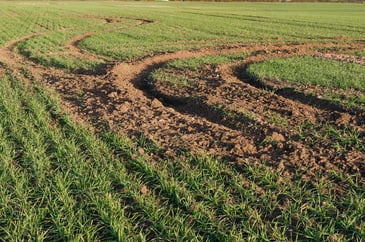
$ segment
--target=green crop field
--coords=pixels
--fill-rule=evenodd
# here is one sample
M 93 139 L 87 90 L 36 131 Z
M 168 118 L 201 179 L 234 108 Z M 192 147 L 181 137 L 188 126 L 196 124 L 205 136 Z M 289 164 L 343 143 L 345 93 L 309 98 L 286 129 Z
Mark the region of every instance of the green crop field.
M 365 241 L 365 5 L 345 3 L 241 3 L 179 2 L 59 1 L 0 1 L 0 241 Z

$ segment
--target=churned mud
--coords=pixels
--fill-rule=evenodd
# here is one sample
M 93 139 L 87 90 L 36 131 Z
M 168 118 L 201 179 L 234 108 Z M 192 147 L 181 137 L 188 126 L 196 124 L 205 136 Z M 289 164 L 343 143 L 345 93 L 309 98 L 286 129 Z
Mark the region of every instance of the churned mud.
M 241 160 L 264 161 L 276 168 L 287 170 L 289 175 L 302 174 L 302 178 L 311 178 L 318 174 L 324 173 L 329 170 L 345 170 L 351 173 L 363 172 L 365 159 L 363 147 L 365 130 L 364 126 L 365 114 L 362 109 L 348 108 L 334 103 L 319 96 L 314 96 L 307 91 L 313 90 L 320 93 L 325 91 L 323 87 L 315 86 L 304 86 L 296 85 L 286 82 L 270 81 L 260 82 L 251 79 L 245 72 L 246 67 L 252 63 L 272 58 L 285 57 L 296 55 L 322 55 L 322 53 L 316 53 L 304 46 L 281 46 L 280 49 L 266 50 L 259 53 L 254 52 L 238 64 L 207 67 L 197 73 L 175 70 L 174 74 L 183 76 L 190 80 L 194 80 L 193 84 L 187 87 L 177 87 L 162 81 L 157 80 L 149 92 L 162 99 L 168 105 L 183 113 L 204 118 L 221 127 L 225 127 L 237 138 L 244 137 L 246 143 L 242 144 L 234 138 L 228 149 L 222 150 L 218 146 L 213 149 L 221 153 L 234 155 L 234 160 Z M 327 129 L 333 129 L 344 136 L 348 132 L 355 131 L 362 145 L 357 147 L 347 146 L 345 140 L 340 149 L 334 145 L 341 137 L 329 134 Z M 352 90 L 348 95 L 356 95 L 357 91 Z
M 262 45 L 248 45 L 226 46 L 195 51 L 181 51 L 159 55 L 132 62 L 107 63 L 101 75 L 89 73 L 78 74 L 41 66 L 28 60 L 17 52 L 15 48 L 18 42 L 37 36 L 31 35 L 11 42 L 0 50 L 0 61 L 7 64 L 15 76 L 29 81 L 36 80 L 58 92 L 65 111 L 69 112 L 77 121 L 86 123 L 97 131 L 111 129 L 133 138 L 142 135 L 155 142 L 169 155 L 174 155 L 183 150 L 194 152 L 205 152 L 237 165 L 260 162 L 282 171 L 293 178 L 310 179 L 325 174 L 330 170 L 342 170 L 349 173 L 358 173 L 364 179 L 365 163 L 364 141 L 365 137 L 365 115 L 363 109 L 352 108 L 331 102 L 321 96 L 329 90 L 316 86 L 308 86 L 272 80 L 257 81 L 250 79 L 245 70 L 250 64 L 274 58 L 306 55 L 364 64 L 364 58 L 337 53 L 333 47 L 340 46 L 344 49 L 365 49 L 362 41 L 353 42 L 337 40 L 328 43 L 317 43 Z M 172 60 L 230 53 L 248 53 L 247 57 L 236 63 L 217 65 L 208 65 L 196 72 L 185 70 L 173 70 L 173 74 L 182 75 L 193 81 L 193 85 L 177 88 L 159 80 L 151 80 L 150 73 L 159 68 L 164 68 L 164 64 Z M 98 57 L 79 49 L 78 43 L 95 33 L 86 33 L 75 37 L 65 45 L 65 51 L 71 51 L 84 58 L 91 59 Z M 360 144 L 349 144 L 337 137 L 337 133 L 346 136 L 349 131 L 356 131 Z M 151 24 L 151 21 L 139 19 L 136 25 Z M 25 66 L 31 77 L 20 74 Z M 0 68 L 0 76 L 4 73 L 4 68 Z M 107 24 L 120 20 L 109 20 Z M 333 90 L 340 94 L 342 90 Z M 331 134 L 332 128 L 337 131 Z

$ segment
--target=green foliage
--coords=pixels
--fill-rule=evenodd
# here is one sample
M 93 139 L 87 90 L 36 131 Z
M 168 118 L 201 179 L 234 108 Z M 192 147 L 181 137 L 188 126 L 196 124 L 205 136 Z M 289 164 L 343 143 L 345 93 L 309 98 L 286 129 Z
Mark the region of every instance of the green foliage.
M 357 51 L 353 53 L 354 55 L 359 56 L 365 56 L 365 52 L 359 51 Z
M 239 167 L 211 157 L 182 152 L 176 157 L 169 157 L 154 143 L 142 136 L 133 141 L 114 133 L 108 133 L 98 136 L 73 123 L 68 116 L 61 112 L 56 100 L 50 97 L 48 92 L 36 85 L 23 86 L 11 76 L 5 76 L 0 83 L 0 237 L 5 240 L 12 241 L 35 239 L 40 241 L 59 240 L 87 241 L 104 240 L 134 241 L 157 240 L 181 240 L 194 241 L 211 240 L 226 241 L 283 240 L 331 240 L 335 238 L 346 240 L 359 239 L 364 236 L 363 223 L 365 189 L 356 176 L 332 172 L 328 180 L 318 179 L 309 182 L 288 179 L 285 175 L 262 164 L 243 163 Z M 339 136 L 343 145 L 356 146 L 361 137 L 353 132 L 351 137 L 328 126 L 325 134 L 332 137 Z M 161 159 L 154 159 L 152 154 L 160 154 Z
M 156 52 L 176 51 L 176 50 L 218 46 L 237 43 L 261 43 L 274 42 L 281 39 L 287 42 L 306 41 L 317 39 L 325 41 L 338 36 L 360 37 L 364 30 L 362 25 L 364 18 L 361 5 L 341 5 L 340 9 L 336 5 L 324 4 L 303 4 L 299 5 L 294 3 L 288 4 L 258 3 L 222 3 L 218 5 L 202 3 L 185 3 L 143 3 L 143 8 L 137 3 L 129 6 L 127 15 L 139 15 L 154 21 L 154 23 L 148 24 L 130 29 L 123 29 L 105 34 L 97 34 L 81 42 L 82 47 L 102 55 L 122 59 L 144 56 Z
M 341 104 L 348 107 L 353 108 L 365 109 L 365 95 L 359 94 L 351 94 L 353 93 L 345 94 L 330 93 L 332 92 L 326 94 L 326 96 L 332 101 L 336 103 Z
M 246 55 L 247 54 L 240 53 L 236 54 L 216 55 L 210 56 L 200 57 L 184 59 L 180 59 L 173 61 L 167 63 L 166 66 L 168 68 L 173 68 L 177 69 L 184 70 L 188 69 L 192 71 L 196 71 L 198 70 L 205 65 L 215 65 L 234 62 L 235 61 L 243 60 Z
M 287 127 L 287 122 L 286 118 L 281 116 L 281 115 L 275 113 L 273 114 L 267 114 L 267 118 L 269 122 L 269 123 L 282 127 Z
M 181 87 L 185 87 L 190 86 L 189 80 L 181 76 L 175 75 L 176 74 L 166 72 L 162 69 L 157 69 L 151 74 L 151 78 L 154 80 L 158 80 L 169 84 L 176 88 Z
M 359 64 L 339 62 L 332 60 L 326 60 L 318 58 L 303 56 L 299 57 L 295 57 L 269 60 L 261 63 L 257 63 L 249 66 L 247 69 L 248 74 L 254 79 L 263 79 L 265 78 L 278 80 L 282 80 L 307 84 L 321 85 L 327 87 L 332 87 L 345 89 L 349 89 L 351 88 L 363 91 L 365 90 L 365 67 Z
M 365 152 L 365 147 L 364 134 L 360 132 L 349 127 L 345 127 L 341 130 L 333 125 L 325 123 L 321 124 L 314 124 L 310 122 L 306 121 L 297 127 L 297 132 L 301 140 L 306 142 L 310 147 L 316 143 L 320 143 L 324 146 L 331 146 L 336 149 L 340 152 L 342 151 L 356 149 L 362 152 Z
M 170 157 L 152 141 L 142 136 L 133 141 L 114 132 L 96 134 L 74 123 L 60 108 L 54 94 L 38 86 L 36 80 L 26 85 L 9 74 L 0 78 L 0 239 L 6 241 L 190 241 L 281 241 L 290 240 L 341 241 L 360 240 L 364 238 L 365 188 L 359 177 L 331 171 L 328 177 L 305 181 L 296 178 L 290 179 L 285 173 L 271 168 L 264 162 L 257 164 L 246 162 L 235 164 L 203 154 L 198 155 L 176 150 L 176 156 Z M 256 42 L 267 43 L 285 37 L 285 41 L 311 41 L 318 38 L 325 41 L 338 36 L 361 37 L 364 32 L 363 6 L 348 4 L 296 4 L 232 3 L 228 4 L 109 2 L 0 2 L 0 46 L 8 45 L 14 39 L 26 36 L 17 46 L 20 52 L 35 61 L 47 66 L 54 66 L 71 70 L 92 68 L 111 59 L 137 58 L 158 52 Z M 340 65 L 330 61 L 300 57 L 287 60 L 277 60 L 281 77 L 291 62 L 302 71 L 322 70 L 323 74 L 318 77 L 327 80 L 326 68 L 330 74 L 342 69 L 345 74 L 330 85 L 348 88 L 364 89 L 363 67 L 351 64 Z M 299 138 L 311 142 L 331 141 L 338 151 L 354 149 L 364 152 L 364 134 L 359 131 L 327 125 L 303 123 L 298 129 Z M 197 70 L 203 66 L 241 60 L 246 54 L 233 54 L 175 61 L 167 64 L 166 68 Z M 64 46 L 72 38 L 89 32 L 96 33 L 78 43 L 82 50 L 96 54 L 100 61 L 86 60 L 64 50 Z M 178 86 L 189 85 L 188 80 L 157 71 L 152 75 Z M 284 128 L 289 124 L 282 116 L 271 115 L 266 118 L 273 124 Z M 237 119 L 236 113 L 218 107 L 231 121 Z M 115 23 L 106 23 L 105 16 L 123 20 Z M 153 23 L 139 25 L 141 17 L 151 19 Z M 269 64 L 268 70 L 273 69 L 273 64 Z M 292 72 L 288 77 L 296 77 Z
M 159 2 L 135 2 L 131 3 L 123 2 L 75 2 L 64 4 L 60 2 L 28 2 L 24 4 L 17 2 L 0 2 L 0 46 L 20 37 L 35 34 L 39 35 L 26 40 L 20 46 L 20 50 L 28 56 L 42 64 L 71 69 L 92 68 L 95 64 L 86 59 L 81 60 L 71 53 L 64 53 L 64 45 L 75 36 L 91 33 L 89 37 L 80 40 L 77 45 L 85 52 L 90 52 L 97 55 L 101 62 L 113 59 L 122 60 L 147 56 L 153 53 L 189 49 L 251 43 L 285 42 L 330 41 L 339 36 L 346 36 L 350 38 L 361 38 L 364 31 L 364 6 L 357 4 L 337 4 L 259 3 L 221 3 L 217 4 L 172 2 L 163 3 Z M 117 19 L 117 22 L 108 22 L 107 19 Z M 146 19 L 154 22 L 144 22 L 140 19 Z M 186 64 L 192 68 L 193 63 Z

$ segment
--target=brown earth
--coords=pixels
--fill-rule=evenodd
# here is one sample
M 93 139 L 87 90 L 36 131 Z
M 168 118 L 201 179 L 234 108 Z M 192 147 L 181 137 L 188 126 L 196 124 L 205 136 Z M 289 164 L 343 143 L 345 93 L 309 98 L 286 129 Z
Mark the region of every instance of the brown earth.
M 6 63 L 12 70 L 14 75 L 23 80 L 36 80 L 60 93 L 62 106 L 75 120 L 86 124 L 97 132 L 109 129 L 119 132 L 132 138 L 141 135 L 155 142 L 169 155 L 174 155 L 183 150 L 209 153 L 239 166 L 249 163 L 264 163 L 284 172 L 294 178 L 310 179 L 327 174 L 329 170 L 342 170 L 351 174 L 355 173 L 364 178 L 365 164 L 365 152 L 355 147 L 347 147 L 339 150 L 334 147 L 331 137 L 320 137 L 322 124 L 327 123 L 343 131 L 350 129 L 357 130 L 361 138 L 365 137 L 364 123 L 365 117 L 363 110 L 355 110 L 336 105 L 318 97 L 309 95 L 305 91 L 307 87 L 295 87 L 283 82 L 268 81 L 256 84 L 245 75 L 245 69 L 249 64 L 273 58 L 286 57 L 298 55 L 310 55 L 364 64 L 364 58 L 344 56 L 331 51 L 331 47 L 341 46 L 350 49 L 364 49 L 364 41 L 334 40 L 328 43 L 279 44 L 226 46 L 196 51 L 182 51 L 159 55 L 127 63 L 112 63 L 106 67 L 105 75 L 82 74 L 68 73 L 62 70 L 44 67 L 32 62 L 16 52 L 15 47 L 18 43 L 41 33 L 13 41 L 0 50 L 0 61 Z M 195 80 L 196 86 L 177 89 L 158 81 L 152 85 L 149 81 L 149 76 L 152 71 L 163 66 L 167 61 L 203 56 L 247 52 L 249 57 L 232 65 L 207 66 L 196 73 L 185 71 L 174 73 L 184 75 Z M 85 33 L 84 35 L 76 36 L 66 44 L 65 49 L 74 50 L 85 58 L 90 58 L 91 54 L 81 51 L 76 44 L 94 33 Z M 312 124 L 313 129 L 304 130 L 305 136 L 301 138 L 299 129 L 307 123 Z M 25 63 L 32 78 L 25 78 L 21 70 Z M 152 21 L 140 20 L 139 24 L 146 24 Z M 315 90 L 322 88 L 311 86 L 307 88 Z M 111 23 L 115 21 L 105 21 Z
M 249 151 L 243 150 L 236 140 L 230 146 L 231 150 L 218 150 L 222 147 L 214 147 L 215 152 L 234 154 L 233 160 L 247 159 L 255 162 L 264 161 L 276 168 L 287 170 L 289 175 L 301 174 L 302 178 L 312 178 L 329 170 L 345 170 L 351 173 L 361 173 L 363 177 L 365 156 L 362 150 L 350 147 L 340 151 L 333 146 L 333 141 L 329 138 L 322 138 L 312 137 L 308 133 L 306 138 L 300 138 L 298 130 L 305 123 L 313 124 L 315 136 L 321 136 L 319 128 L 325 124 L 331 125 L 341 131 L 349 129 L 356 130 L 363 141 L 364 134 L 365 114 L 363 110 L 355 110 L 336 105 L 324 99 L 312 96 L 291 87 L 288 83 L 278 82 L 274 85 L 263 83 L 255 83 L 244 75 L 244 70 L 247 64 L 272 58 L 296 55 L 311 55 L 314 51 L 306 50 L 304 46 L 299 47 L 300 51 L 297 51 L 298 45 L 291 52 L 292 46 L 284 46 L 279 49 L 283 54 L 278 54 L 276 49 L 266 51 L 257 55 L 249 56 L 241 64 L 232 66 L 224 65 L 212 68 L 207 67 L 199 73 L 190 73 L 186 71 L 175 71 L 176 75 L 180 75 L 190 80 L 194 80 L 194 84 L 186 88 L 181 87 L 175 88 L 171 85 L 157 80 L 153 87 L 151 92 L 182 113 L 199 116 L 219 125 L 230 129 L 230 133 L 235 133 L 236 138 L 243 137 L 251 142 Z M 302 89 L 322 89 L 318 86 Z

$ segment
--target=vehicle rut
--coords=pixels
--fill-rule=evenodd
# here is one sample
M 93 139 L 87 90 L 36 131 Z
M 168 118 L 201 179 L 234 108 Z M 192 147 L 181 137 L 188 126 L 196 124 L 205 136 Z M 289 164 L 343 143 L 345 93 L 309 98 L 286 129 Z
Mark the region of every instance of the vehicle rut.
M 318 98 L 312 98 L 305 94 L 291 89 L 278 88 L 269 84 L 253 82 L 245 74 L 245 69 L 248 65 L 270 59 L 306 55 L 349 61 L 364 64 L 363 58 L 353 58 L 328 51 L 320 51 L 319 48 L 343 46 L 349 49 L 355 48 L 364 49 L 362 42 L 335 41 L 328 43 L 321 43 L 250 45 L 227 46 L 193 51 L 179 51 L 145 58 L 139 61 L 109 63 L 101 73 L 71 73 L 51 67 L 44 67 L 27 59 L 15 51 L 16 45 L 20 42 L 45 33 L 36 33 L 11 42 L 0 50 L 0 61 L 7 64 L 14 74 L 21 79 L 36 80 L 60 93 L 62 106 L 75 120 L 86 124 L 97 132 L 111 129 L 133 138 L 141 134 L 156 143 L 170 155 L 174 155 L 180 150 L 188 150 L 192 152 L 204 152 L 218 157 L 228 162 L 233 162 L 239 165 L 249 162 L 256 163 L 264 162 L 276 169 L 283 170 L 290 176 L 311 179 L 318 173 L 325 173 L 329 169 L 342 169 L 349 172 L 365 170 L 364 162 L 365 158 L 363 151 L 352 149 L 339 153 L 330 144 L 316 145 L 308 145 L 306 140 L 302 140 L 295 129 L 304 122 L 319 124 L 327 121 L 334 124 L 349 121 L 363 136 L 364 132 L 363 122 L 364 114 L 361 110 L 350 111 L 342 107 L 333 106 Z M 163 67 L 165 63 L 173 60 L 215 55 L 231 54 L 229 53 L 249 53 L 240 63 L 218 65 L 214 70 L 208 68 L 197 89 L 193 90 L 194 98 L 183 92 L 177 93 L 160 83 L 150 84 L 150 74 L 155 70 Z M 99 58 L 79 48 L 78 42 L 95 34 L 91 32 L 73 37 L 65 46 L 66 50 L 75 52 L 87 59 Z M 268 122 L 268 117 L 277 115 L 286 118 L 286 127 Z M 138 23 L 133 28 L 153 21 L 138 19 Z M 24 64 L 31 77 L 22 76 Z M 205 80 L 206 76 L 211 76 L 214 84 Z M 113 28 L 107 31 L 114 31 L 120 28 Z

